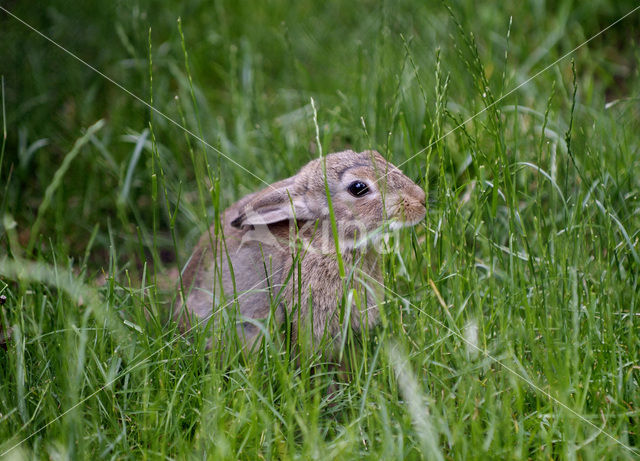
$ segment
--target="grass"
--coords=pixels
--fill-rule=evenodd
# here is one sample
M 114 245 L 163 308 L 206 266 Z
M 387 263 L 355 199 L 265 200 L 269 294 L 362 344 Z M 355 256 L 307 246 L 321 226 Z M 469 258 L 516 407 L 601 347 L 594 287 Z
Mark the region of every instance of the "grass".
M 470 2 L 201 2 L 52 2 L 37 10 L 26 1 L 1 4 L 209 143 L 203 144 L 8 16 L 0 12 L 0 67 L 5 135 L 0 156 L 0 294 L 8 298 L 0 308 L 0 326 L 13 332 L 0 351 L 0 458 L 71 458 L 398 459 L 634 459 L 640 444 L 640 299 L 640 129 L 637 37 L 640 11 L 632 15 L 505 98 L 500 97 L 634 8 L 635 2 L 528 2 L 526 7 Z M 316 155 L 319 143 L 324 151 L 376 148 L 426 188 L 430 203 L 426 222 L 399 234 L 399 251 L 384 260 L 387 293 L 380 326 L 361 337 L 350 335 L 343 346 L 350 376 L 336 376 L 320 355 L 306 354 L 297 359 L 273 342 L 248 359 L 230 349 L 208 351 L 202 329 L 184 339 L 167 317 L 178 273 L 203 230 L 227 204 L 267 183 L 289 176 Z M 253 177 L 218 154 L 218 150 L 250 171 Z

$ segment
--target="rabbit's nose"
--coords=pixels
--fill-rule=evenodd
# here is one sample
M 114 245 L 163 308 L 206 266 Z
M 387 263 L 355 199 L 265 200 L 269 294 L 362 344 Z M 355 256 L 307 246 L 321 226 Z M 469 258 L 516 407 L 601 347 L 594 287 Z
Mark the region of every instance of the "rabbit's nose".
M 420 202 L 423 206 L 426 206 L 426 195 L 424 191 L 421 187 L 416 185 L 414 188 L 415 194 L 415 196 Z

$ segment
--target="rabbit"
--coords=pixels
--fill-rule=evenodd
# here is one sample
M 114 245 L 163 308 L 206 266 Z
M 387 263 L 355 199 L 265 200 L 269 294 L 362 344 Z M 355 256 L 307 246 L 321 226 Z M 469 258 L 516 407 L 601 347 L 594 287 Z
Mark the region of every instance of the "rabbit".
M 291 323 L 292 343 L 304 335 L 316 347 L 324 337 L 336 343 L 341 333 L 339 306 L 345 284 L 341 277 L 325 186 L 325 171 L 345 274 L 351 275 L 352 287 L 361 293 L 358 312 L 352 307 L 349 324 L 355 331 L 376 325 L 379 316 L 378 309 L 383 293 L 383 279 L 379 264 L 379 255 L 372 246 L 377 232 L 385 225 L 392 229 L 415 225 L 426 217 L 425 191 L 375 151 L 356 152 L 347 150 L 310 161 L 297 174 L 241 199 L 221 213 L 218 235 L 214 225 L 203 235 L 185 266 L 174 314 L 184 328 L 212 317 L 214 326 L 234 321 L 241 345 L 251 350 L 262 335 L 261 321 L 270 317 L 272 304 L 275 321 L 280 326 L 287 318 Z

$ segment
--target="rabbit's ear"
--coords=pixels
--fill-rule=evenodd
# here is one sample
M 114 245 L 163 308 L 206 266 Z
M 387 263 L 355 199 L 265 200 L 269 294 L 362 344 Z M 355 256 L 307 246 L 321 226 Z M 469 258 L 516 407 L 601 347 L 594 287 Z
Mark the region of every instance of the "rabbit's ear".
M 240 228 L 246 225 L 266 225 L 293 219 L 302 220 L 316 219 L 313 212 L 308 206 L 304 198 L 295 193 L 295 185 L 292 177 L 288 179 L 274 184 L 267 189 L 259 193 L 244 206 L 240 211 L 238 215 L 231 223 L 232 227 Z

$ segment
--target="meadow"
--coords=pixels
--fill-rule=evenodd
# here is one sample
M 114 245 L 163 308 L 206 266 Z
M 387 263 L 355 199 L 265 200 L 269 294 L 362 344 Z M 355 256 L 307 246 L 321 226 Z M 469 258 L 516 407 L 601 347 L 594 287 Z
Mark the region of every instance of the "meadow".
M 328 2 L 306 0 L 259 2 L 218 0 L 99 2 L 3 0 L 0 4 L 1 145 L 0 150 L 0 400 L 0 459 L 566 459 L 570 460 L 635 459 L 640 456 L 640 11 L 635 1 L 474 2 L 469 0 Z M 217 212 L 247 194 L 290 175 L 319 154 L 349 149 L 379 151 L 425 189 L 429 208 L 424 222 L 396 234 L 397 251 L 384 258 L 385 295 L 380 325 L 362 334 L 348 334 L 342 352 L 349 371 L 340 375 L 321 353 L 297 354 L 269 340 L 250 358 L 231 348 L 207 350 L 207 333 L 199 325 L 185 336 L 170 317 L 178 273 Z

